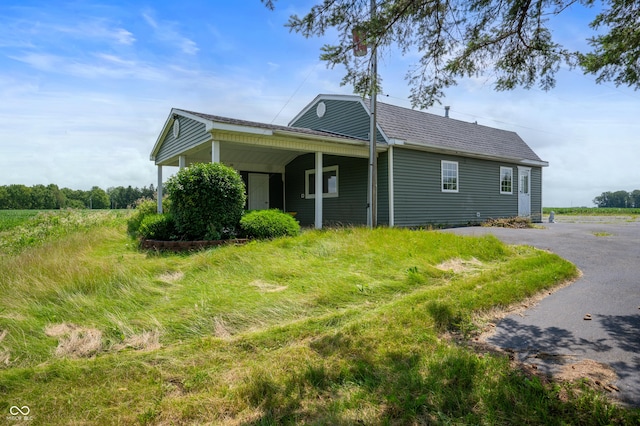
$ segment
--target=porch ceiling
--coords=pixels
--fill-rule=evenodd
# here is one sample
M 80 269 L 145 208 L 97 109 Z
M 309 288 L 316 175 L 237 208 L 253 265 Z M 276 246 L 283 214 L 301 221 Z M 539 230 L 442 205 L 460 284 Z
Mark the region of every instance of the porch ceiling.
M 221 142 L 220 147 L 220 159 L 222 163 L 239 170 L 262 172 L 283 172 L 286 164 L 304 152 L 274 148 Z M 201 145 L 196 148 L 189 151 L 185 152 L 187 166 L 194 163 L 206 163 L 211 161 L 212 155 L 210 142 Z M 178 155 L 163 164 L 170 166 L 178 166 Z

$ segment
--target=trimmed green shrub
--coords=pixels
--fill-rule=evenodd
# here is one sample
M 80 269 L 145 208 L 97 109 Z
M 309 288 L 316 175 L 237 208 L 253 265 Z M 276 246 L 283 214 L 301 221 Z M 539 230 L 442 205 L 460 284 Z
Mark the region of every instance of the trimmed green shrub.
M 177 232 L 174 219 L 172 215 L 167 213 L 168 214 L 153 214 L 145 216 L 140 225 L 138 233 L 142 239 L 161 240 L 165 241 L 178 239 L 177 236 Z
M 270 210 L 257 210 L 251 211 L 244 215 L 240 221 L 240 225 L 245 235 L 254 238 L 263 239 L 274 238 L 284 236 L 294 236 L 300 234 L 300 224 L 290 215 L 275 209 Z
M 214 240 L 233 237 L 243 213 L 246 199 L 244 182 L 238 172 L 231 168 L 219 163 L 198 163 L 181 170 L 167 181 L 166 186 L 172 205 L 172 212 L 178 232 L 183 239 L 190 240 Z
M 150 215 L 157 214 L 157 202 L 153 200 L 144 198 L 136 201 L 135 206 L 135 211 L 130 218 L 127 223 L 127 231 L 130 236 L 134 238 L 139 237 L 139 230 L 142 222 L 146 216 Z

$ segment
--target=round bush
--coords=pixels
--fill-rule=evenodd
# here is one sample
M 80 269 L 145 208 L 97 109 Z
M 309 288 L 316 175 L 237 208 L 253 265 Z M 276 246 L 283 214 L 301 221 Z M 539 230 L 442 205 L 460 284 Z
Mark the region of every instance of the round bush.
M 127 223 L 127 231 L 130 236 L 134 238 L 139 235 L 139 229 L 144 218 L 157 213 L 157 205 L 156 201 L 149 199 L 138 199 L 135 204 L 135 210 L 129 219 Z
M 144 239 L 159 240 L 168 241 L 177 239 L 177 233 L 174 220 L 172 214 L 154 214 L 145 216 L 140 225 L 138 233 Z
M 294 236 L 300 234 L 300 225 L 292 216 L 275 209 L 270 210 L 254 210 L 244 215 L 240 221 L 240 225 L 244 233 L 249 237 L 263 239 L 274 238 L 284 236 Z
M 215 240 L 234 236 L 244 209 L 246 199 L 244 182 L 237 171 L 220 163 L 198 163 L 181 170 L 167 181 L 166 186 L 171 202 L 172 213 L 178 233 L 186 240 Z

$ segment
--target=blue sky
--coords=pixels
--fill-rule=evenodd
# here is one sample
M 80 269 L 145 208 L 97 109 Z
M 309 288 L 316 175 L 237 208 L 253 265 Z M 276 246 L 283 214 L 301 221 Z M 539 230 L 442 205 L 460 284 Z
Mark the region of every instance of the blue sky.
M 327 69 L 318 59 L 321 45 L 337 41 L 331 32 L 323 39 L 306 39 L 284 27 L 291 13 L 304 14 L 314 2 L 305 0 L 278 0 L 275 11 L 268 11 L 259 0 L 213 1 L 50 1 L 4 1 L 0 7 L 0 185 L 19 183 L 28 185 L 53 183 L 75 189 L 155 184 L 156 170 L 148 156 L 172 107 L 268 123 L 285 124 L 319 93 L 352 94 L 351 87 L 340 87 L 343 69 Z M 604 191 L 640 189 L 639 145 L 640 125 L 640 92 L 610 84 L 596 85 L 593 77 L 584 75 L 578 70 L 562 70 L 556 88 L 549 92 L 519 89 L 511 92 L 494 92 L 490 76 L 463 80 L 429 113 L 444 114 L 443 105 L 450 105 L 452 118 L 515 131 L 551 166 L 544 170 L 544 206 L 591 206 L 591 200 Z M 390 51 L 380 59 L 379 71 L 384 79 L 382 102 L 410 107 L 404 74 L 417 57 Z M 556 33 L 569 48 L 580 49 L 591 34 L 586 24 L 595 12 L 574 6 L 555 20 Z

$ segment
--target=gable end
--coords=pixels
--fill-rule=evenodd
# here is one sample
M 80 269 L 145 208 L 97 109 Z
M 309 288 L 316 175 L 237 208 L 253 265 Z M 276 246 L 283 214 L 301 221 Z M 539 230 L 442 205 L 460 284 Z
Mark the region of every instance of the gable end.
M 361 98 L 354 96 L 338 96 L 320 95 L 289 123 L 289 126 L 305 128 L 356 138 L 365 141 L 369 141 L 370 117 L 368 109 Z M 376 138 L 378 143 L 386 143 L 387 139 L 378 126 Z

